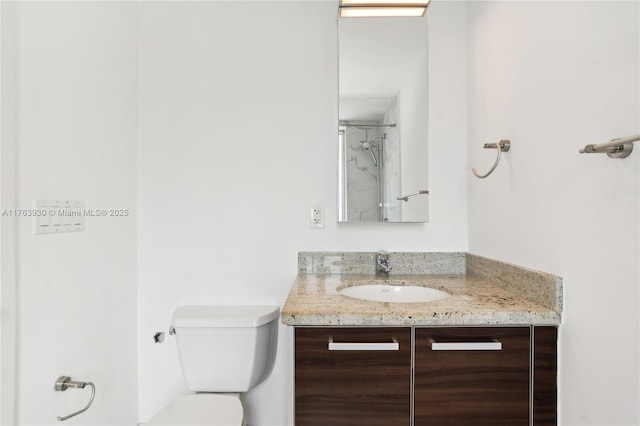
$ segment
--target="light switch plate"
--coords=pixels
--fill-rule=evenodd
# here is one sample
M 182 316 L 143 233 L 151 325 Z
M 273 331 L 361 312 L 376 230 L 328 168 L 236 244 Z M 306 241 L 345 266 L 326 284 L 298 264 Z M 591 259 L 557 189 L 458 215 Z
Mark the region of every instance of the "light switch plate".
M 34 228 L 33 230 L 34 234 L 50 234 L 66 232 L 79 232 L 85 230 L 84 202 L 76 200 L 52 200 L 34 199 L 32 212 Z

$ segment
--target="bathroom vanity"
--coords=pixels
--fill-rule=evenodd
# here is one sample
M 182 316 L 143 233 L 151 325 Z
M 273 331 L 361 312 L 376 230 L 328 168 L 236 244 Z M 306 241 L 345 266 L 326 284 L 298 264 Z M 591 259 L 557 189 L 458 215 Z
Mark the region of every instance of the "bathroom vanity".
M 295 421 L 296 425 L 475 425 L 556 425 L 557 332 L 562 308 L 562 281 L 559 277 L 463 253 L 391 253 L 391 264 L 398 273 L 378 279 L 367 268 L 374 264 L 368 253 L 299 253 L 299 273 L 282 312 L 282 322 L 295 327 Z M 363 300 L 342 295 L 343 288 L 377 284 L 399 287 L 424 286 L 446 292 L 449 297 L 427 302 L 392 302 Z
M 556 327 L 470 327 L 408 328 L 295 327 L 295 413 L 297 426 L 326 424 L 337 425 L 410 425 L 412 417 L 415 425 L 529 425 L 531 416 L 535 425 L 555 425 L 556 397 Z M 336 345 L 352 346 L 351 350 L 331 349 Z

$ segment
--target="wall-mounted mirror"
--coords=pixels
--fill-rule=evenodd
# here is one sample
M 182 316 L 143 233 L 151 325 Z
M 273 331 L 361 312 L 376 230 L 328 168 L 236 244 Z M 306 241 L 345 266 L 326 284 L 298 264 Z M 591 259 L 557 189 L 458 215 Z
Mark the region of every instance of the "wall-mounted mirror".
M 339 22 L 339 192 L 339 222 L 428 222 L 427 128 L 428 106 L 427 61 L 427 15 L 422 17 L 402 18 L 342 18 Z

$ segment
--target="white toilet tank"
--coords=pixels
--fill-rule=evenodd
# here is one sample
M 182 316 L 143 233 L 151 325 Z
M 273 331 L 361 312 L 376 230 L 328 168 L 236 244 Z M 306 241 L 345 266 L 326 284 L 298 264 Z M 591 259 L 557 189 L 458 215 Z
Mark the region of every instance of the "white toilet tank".
M 258 384 L 271 373 L 276 353 L 279 310 L 278 306 L 185 306 L 175 309 L 173 321 L 182 371 L 189 389 L 196 392 L 245 392 Z

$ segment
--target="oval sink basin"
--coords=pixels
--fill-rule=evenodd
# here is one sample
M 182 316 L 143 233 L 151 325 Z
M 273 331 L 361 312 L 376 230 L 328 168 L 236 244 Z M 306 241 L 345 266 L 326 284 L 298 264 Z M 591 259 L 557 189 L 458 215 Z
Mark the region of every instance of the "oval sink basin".
M 371 301 L 386 302 L 409 303 L 414 303 L 429 302 L 443 299 L 451 296 L 443 291 L 427 287 L 415 285 L 367 284 L 351 286 L 337 290 L 341 295 Z

